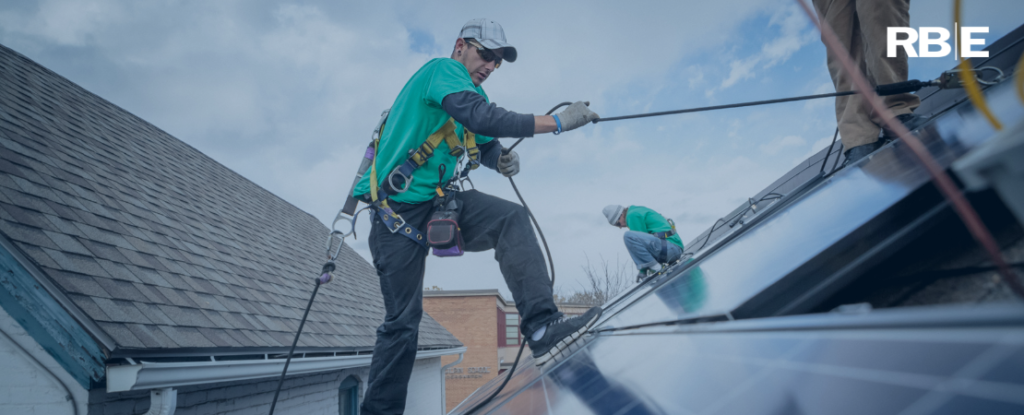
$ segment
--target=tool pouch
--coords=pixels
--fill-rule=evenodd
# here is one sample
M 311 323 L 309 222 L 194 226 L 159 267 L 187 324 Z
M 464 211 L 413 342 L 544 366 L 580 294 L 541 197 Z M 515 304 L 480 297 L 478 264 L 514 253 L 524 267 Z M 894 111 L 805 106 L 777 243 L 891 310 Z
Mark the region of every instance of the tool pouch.
M 458 200 L 452 199 L 442 206 L 432 215 L 427 227 L 427 245 L 433 248 L 433 255 L 440 257 L 460 256 L 464 254 L 463 246 L 463 242 L 457 220 L 458 220 L 460 203 Z

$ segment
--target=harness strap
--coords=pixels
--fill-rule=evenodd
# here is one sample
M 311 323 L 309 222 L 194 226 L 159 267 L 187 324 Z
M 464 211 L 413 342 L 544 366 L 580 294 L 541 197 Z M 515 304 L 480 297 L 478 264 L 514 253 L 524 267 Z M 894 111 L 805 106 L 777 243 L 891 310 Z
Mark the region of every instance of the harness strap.
M 379 146 L 379 139 L 374 141 L 374 155 L 371 170 L 370 184 L 371 186 L 370 196 L 374 209 L 385 225 L 391 233 L 399 232 L 404 236 L 408 237 L 425 249 L 427 249 L 425 237 L 422 232 L 412 226 L 407 224 L 405 220 L 392 209 L 387 203 L 388 195 L 386 191 L 378 185 L 376 166 L 376 153 Z M 383 131 L 383 124 L 381 128 Z
M 651 232 L 651 236 L 652 235 L 660 239 L 665 240 L 670 237 L 676 235 L 676 230 L 672 229 L 671 230 L 664 232 Z
M 661 249 L 659 259 L 660 261 L 665 262 L 668 260 L 667 255 L 667 248 L 668 244 L 667 239 L 677 233 L 675 229 L 670 229 L 669 231 L 661 232 L 650 232 L 650 234 L 662 240 Z

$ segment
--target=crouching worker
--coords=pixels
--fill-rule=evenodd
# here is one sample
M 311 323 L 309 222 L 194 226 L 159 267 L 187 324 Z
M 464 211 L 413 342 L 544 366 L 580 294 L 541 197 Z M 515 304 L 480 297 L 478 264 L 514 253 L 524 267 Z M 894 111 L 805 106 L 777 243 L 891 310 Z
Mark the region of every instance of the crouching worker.
M 674 262 L 680 258 L 683 252 L 683 245 L 671 222 L 663 216 L 651 209 L 641 206 L 634 206 L 624 207 L 620 205 L 610 205 L 603 208 L 603 213 L 611 225 L 621 228 L 626 227 L 630 230 L 624 234 L 624 242 L 631 257 L 639 271 L 637 278 L 638 282 L 643 280 L 662 271 L 664 265 Z
M 374 209 L 369 245 L 387 312 L 378 330 L 361 414 L 401 414 L 405 409 L 408 386 L 418 348 L 418 330 L 423 312 L 422 295 L 428 238 L 437 255 L 453 256 L 492 249 L 521 317 L 521 328 L 538 366 L 563 352 L 595 323 L 602 310 L 597 306 L 580 317 L 566 318 L 557 310 L 544 260 L 527 213 L 523 206 L 473 190 L 457 192 L 443 186 L 455 173 L 460 156 L 471 166 L 481 164 L 510 177 L 519 171 L 519 156 L 514 152 L 505 153 L 496 137 L 528 137 L 542 133 L 559 133 L 581 127 L 598 117 L 584 102 L 577 102 L 554 116 L 537 116 L 508 111 L 491 104 L 481 85 L 504 62 L 516 62 L 517 50 L 506 41 L 502 26 L 489 19 L 473 19 L 463 27 L 450 58 L 435 58 L 420 68 L 404 86 L 390 110 L 373 157 L 373 170 L 358 181 L 352 196 L 370 202 Z M 458 244 L 439 252 L 428 224 L 434 215 L 449 211 L 457 213 Z M 454 196 L 435 205 L 435 198 L 444 198 Z

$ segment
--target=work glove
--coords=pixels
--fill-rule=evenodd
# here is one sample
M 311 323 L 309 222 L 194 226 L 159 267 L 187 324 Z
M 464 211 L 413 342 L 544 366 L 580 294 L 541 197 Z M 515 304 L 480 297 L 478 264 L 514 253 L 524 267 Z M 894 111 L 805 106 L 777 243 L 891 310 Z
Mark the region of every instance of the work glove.
M 562 132 L 569 131 L 580 127 L 596 119 L 600 118 L 599 115 L 590 110 L 588 106 L 590 102 L 578 101 L 569 106 L 562 112 L 556 114 L 560 122 L 561 126 Z
M 497 165 L 498 170 L 504 177 L 511 177 L 515 175 L 519 172 L 519 157 L 517 153 L 511 150 L 510 152 L 502 154 L 499 158 Z

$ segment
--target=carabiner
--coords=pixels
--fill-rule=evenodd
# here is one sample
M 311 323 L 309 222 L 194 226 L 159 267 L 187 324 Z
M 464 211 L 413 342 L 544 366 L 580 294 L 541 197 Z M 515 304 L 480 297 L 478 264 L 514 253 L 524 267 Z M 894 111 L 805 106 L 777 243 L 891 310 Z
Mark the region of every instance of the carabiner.
M 329 261 L 334 261 L 340 253 L 341 248 L 344 243 L 345 238 L 351 235 L 355 235 L 355 220 L 359 213 L 367 208 L 365 208 L 355 213 L 356 214 L 351 218 L 346 217 L 340 210 L 332 224 L 332 230 L 328 237 L 326 248 L 327 257 Z M 343 220 L 349 222 L 351 226 L 351 228 L 348 233 L 336 229 L 337 222 Z M 332 256 L 332 246 L 336 235 L 341 235 L 338 243 Z

